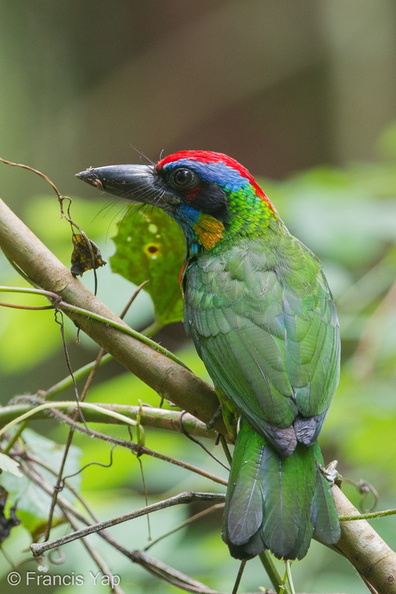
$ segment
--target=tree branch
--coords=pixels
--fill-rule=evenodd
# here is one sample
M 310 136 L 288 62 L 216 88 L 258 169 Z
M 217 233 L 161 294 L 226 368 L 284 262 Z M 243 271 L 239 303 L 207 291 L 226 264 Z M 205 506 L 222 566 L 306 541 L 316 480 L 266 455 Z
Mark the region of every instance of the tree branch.
M 190 435 L 198 437 L 215 438 L 216 432 L 207 428 L 206 424 L 189 414 L 176 411 L 144 406 L 121 405 L 116 403 L 96 403 L 98 407 L 107 411 L 114 412 L 134 420 L 138 420 L 141 425 L 153 428 L 175 431 L 183 433 L 184 431 Z M 13 403 L 7 406 L 0 407 L 0 427 L 3 427 L 10 422 L 16 420 L 22 415 L 28 412 L 33 411 L 37 408 L 37 402 L 27 402 L 29 397 L 22 396 L 16 405 Z M 84 417 L 85 421 L 90 422 L 113 424 L 122 423 L 122 420 L 104 414 L 100 410 L 88 408 L 84 410 Z M 48 411 L 41 410 L 34 413 L 31 418 L 38 419 L 48 418 Z M 66 405 L 59 410 L 67 415 L 70 411 L 70 406 Z M 73 403 L 73 412 L 78 404 Z
M 396 554 L 380 537 L 366 520 L 341 521 L 341 538 L 335 547 L 352 563 L 363 579 L 371 584 L 379 594 L 396 594 Z M 332 489 L 336 503 L 339 516 L 360 516 L 359 512 L 335 484 Z

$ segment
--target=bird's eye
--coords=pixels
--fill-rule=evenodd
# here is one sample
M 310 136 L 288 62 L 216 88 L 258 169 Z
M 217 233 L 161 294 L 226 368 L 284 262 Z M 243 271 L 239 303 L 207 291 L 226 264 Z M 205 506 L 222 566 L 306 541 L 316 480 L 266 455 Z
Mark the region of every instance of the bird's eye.
M 177 168 L 172 172 L 171 177 L 171 182 L 178 188 L 187 189 L 193 187 L 197 182 L 197 177 L 195 173 L 189 169 L 185 168 Z

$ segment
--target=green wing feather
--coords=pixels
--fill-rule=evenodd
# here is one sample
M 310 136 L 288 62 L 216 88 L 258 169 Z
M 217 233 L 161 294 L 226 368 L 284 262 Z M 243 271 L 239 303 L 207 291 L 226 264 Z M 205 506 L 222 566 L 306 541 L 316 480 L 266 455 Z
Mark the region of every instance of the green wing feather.
M 240 447 L 235 448 L 227 495 L 226 513 L 224 515 L 225 523 L 223 528 L 224 532 L 224 538 L 237 546 L 241 546 L 248 542 L 252 535 L 256 533 L 262 525 L 263 519 L 263 501 L 262 486 L 261 450 L 263 442 L 262 437 L 251 431 L 240 430 L 237 439 Z M 248 451 L 249 455 L 245 456 Z
M 263 477 L 264 491 L 263 504 L 266 511 L 262 528 L 263 538 L 267 547 L 278 557 L 297 558 L 304 557 L 308 549 L 313 532 L 313 526 L 310 520 L 311 505 L 315 483 L 315 465 L 313 456 L 310 449 L 298 444 L 292 456 L 285 458 L 280 457 L 269 445 L 264 448 L 265 454 L 265 463 L 263 469 Z

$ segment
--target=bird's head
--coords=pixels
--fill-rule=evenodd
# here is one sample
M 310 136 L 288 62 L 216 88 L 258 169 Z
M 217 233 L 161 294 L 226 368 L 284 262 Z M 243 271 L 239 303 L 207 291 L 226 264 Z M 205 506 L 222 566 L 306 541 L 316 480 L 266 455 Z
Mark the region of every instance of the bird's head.
M 234 159 L 224 154 L 208 151 L 181 151 L 164 158 L 154 164 L 119 165 L 91 168 L 77 174 L 78 177 L 99 189 L 135 202 L 158 207 L 166 212 L 179 223 L 186 236 L 189 254 L 193 255 L 200 251 L 211 249 L 226 237 L 234 235 L 249 235 L 262 233 L 271 220 L 277 220 L 276 211 L 249 171 Z

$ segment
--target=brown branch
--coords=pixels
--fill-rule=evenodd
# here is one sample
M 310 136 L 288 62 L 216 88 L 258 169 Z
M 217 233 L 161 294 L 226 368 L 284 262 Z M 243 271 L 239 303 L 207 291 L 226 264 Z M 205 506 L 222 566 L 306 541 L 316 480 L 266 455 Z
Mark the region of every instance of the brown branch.
M 341 538 L 335 547 L 349 560 L 363 578 L 380 594 L 396 594 L 396 554 L 381 538 L 366 520 L 341 521 Z M 339 516 L 359 516 L 359 512 L 338 487 L 334 484 L 333 491 Z

